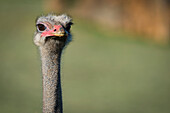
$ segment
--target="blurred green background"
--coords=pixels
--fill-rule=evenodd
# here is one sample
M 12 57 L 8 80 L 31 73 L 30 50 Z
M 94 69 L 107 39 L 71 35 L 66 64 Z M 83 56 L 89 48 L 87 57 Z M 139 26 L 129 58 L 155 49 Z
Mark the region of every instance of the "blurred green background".
M 67 12 L 73 17 L 75 25 L 72 28 L 73 40 L 64 52 L 62 60 L 62 83 L 63 93 L 64 113 L 170 113 L 170 48 L 168 44 L 164 44 L 156 43 L 149 39 L 143 38 L 146 36 L 116 31 L 109 27 L 109 29 L 103 28 L 103 24 L 98 23 L 92 19 L 87 19 L 82 16 L 78 16 L 73 12 L 65 10 Z M 0 82 L 0 113 L 41 113 L 42 105 L 42 86 L 41 65 L 39 53 L 37 48 L 33 43 L 33 36 L 35 29 L 35 20 L 37 16 L 48 12 L 47 7 L 45 7 L 45 2 L 41 0 L 5 0 L 0 2 Z M 69 5 L 68 0 L 63 0 Z

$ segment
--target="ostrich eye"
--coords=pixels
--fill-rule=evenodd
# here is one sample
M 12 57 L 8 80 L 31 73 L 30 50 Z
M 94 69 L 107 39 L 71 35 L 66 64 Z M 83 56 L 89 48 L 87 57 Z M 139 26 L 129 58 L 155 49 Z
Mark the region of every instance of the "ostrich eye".
M 43 31 L 47 28 L 42 24 L 37 24 L 37 30 L 39 31 Z
M 71 22 L 66 25 L 66 30 L 69 31 L 70 31 L 71 25 L 73 25 L 73 23 Z

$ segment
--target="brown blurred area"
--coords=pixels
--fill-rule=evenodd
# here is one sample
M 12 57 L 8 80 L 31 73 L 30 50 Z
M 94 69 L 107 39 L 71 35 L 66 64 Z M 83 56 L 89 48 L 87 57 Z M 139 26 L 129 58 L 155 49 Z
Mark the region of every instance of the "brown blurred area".
M 62 12 L 70 13 L 70 12 L 75 15 L 82 18 L 97 22 L 98 24 L 105 25 L 102 27 L 107 27 L 120 30 L 124 32 L 126 32 L 138 34 L 143 35 L 156 41 L 161 42 L 168 42 L 170 38 L 170 32 L 169 34 L 170 28 L 170 0 L 44 0 L 44 6 L 47 11 L 55 11 L 59 13 L 64 13 Z

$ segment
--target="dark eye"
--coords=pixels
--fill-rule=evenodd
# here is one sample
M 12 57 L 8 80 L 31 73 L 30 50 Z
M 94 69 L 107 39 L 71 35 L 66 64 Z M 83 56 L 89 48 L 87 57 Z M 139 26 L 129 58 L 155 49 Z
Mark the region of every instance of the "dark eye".
M 73 25 L 73 23 L 71 22 L 66 25 L 66 30 L 69 31 L 70 31 L 71 25 Z
M 37 24 L 37 30 L 39 31 L 43 31 L 47 28 L 42 24 Z

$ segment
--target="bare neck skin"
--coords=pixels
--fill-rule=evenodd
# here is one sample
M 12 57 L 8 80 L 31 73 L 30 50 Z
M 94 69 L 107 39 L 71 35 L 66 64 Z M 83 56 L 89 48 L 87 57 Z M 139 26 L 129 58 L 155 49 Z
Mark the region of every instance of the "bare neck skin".
M 43 113 L 63 113 L 62 102 L 62 92 L 61 88 L 60 71 L 60 65 L 61 55 L 63 47 L 63 46 L 59 41 L 52 39 L 48 39 L 44 46 L 40 47 L 41 58 L 42 62 L 42 66 L 43 82 Z

